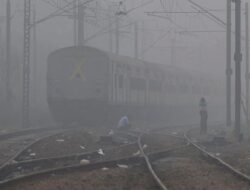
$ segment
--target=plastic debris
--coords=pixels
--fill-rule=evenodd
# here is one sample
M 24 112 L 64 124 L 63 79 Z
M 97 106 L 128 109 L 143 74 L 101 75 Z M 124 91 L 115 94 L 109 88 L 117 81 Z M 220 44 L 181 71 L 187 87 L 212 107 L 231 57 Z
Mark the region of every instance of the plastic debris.
M 85 159 L 84 159 L 80 161 L 80 165 L 86 165 L 90 164 L 90 161 Z
M 176 132 L 172 132 L 172 135 L 177 135 L 179 133 Z
M 220 153 L 216 153 L 215 156 L 220 156 L 222 154 Z
M 57 139 L 56 142 L 64 142 L 66 140 L 62 139 Z
M 105 167 L 104 167 L 103 166 L 102 171 L 106 171 L 110 169 Z
M 13 160 L 11 160 L 10 164 L 14 164 L 19 163 L 17 161 Z
M 141 153 L 139 149 L 137 152 L 133 153 L 133 156 L 139 156 Z
M 128 169 L 129 167 L 130 166 L 126 165 L 117 164 L 118 167 L 124 169 Z
M 81 149 L 85 150 L 86 148 L 84 146 L 80 146 Z
M 114 131 L 111 129 L 108 134 L 110 136 L 114 135 Z
M 19 170 L 20 170 L 23 168 L 21 167 L 16 168 Z
M 100 149 L 96 152 L 98 152 L 98 154 L 103 155 L 105 155 L 102 149 Z
M 30 156 L 36 156 L 36 153 L 30 153 Z
M 147 143 L 146 145 L 145 143 L 142 148 L 145 149 L 148 147 Z
M 9 131 L 5 130 L 1 130 L 1 133 L 7 133 Z
M 126 144 L 130 143 L 126 140 L 122 142 L 124 143 L 122 144 Z

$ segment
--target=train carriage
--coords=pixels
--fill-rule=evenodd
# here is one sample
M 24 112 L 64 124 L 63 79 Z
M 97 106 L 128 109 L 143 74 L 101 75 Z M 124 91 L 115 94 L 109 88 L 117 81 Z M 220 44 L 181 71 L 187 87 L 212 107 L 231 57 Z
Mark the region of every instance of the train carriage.
M 215 97 L 217 99 L 222 95 L 218 92 L 217 84 L 207 77 L 188 72 L 184 70 L 160 64 L 151 63 L 140 60 L 105 52 L 91 47 L 84 46 L 82 47 L 71 47 L 63 48 L 51 53 L 48 57 L 47 86 L 47 98 L 50 110 L 56 121 L 63 123 L 70 123 L 75 122 L 93 125 L 98 125 L 106 123 L 114 124 L 121 115 L 126 114 L 132 115 L 139 120 L 162 121 L 170 123 L 181 119 L 184 121 L 197 119 L 197 105 L 200 97 L 204 95 L 211 100 Z

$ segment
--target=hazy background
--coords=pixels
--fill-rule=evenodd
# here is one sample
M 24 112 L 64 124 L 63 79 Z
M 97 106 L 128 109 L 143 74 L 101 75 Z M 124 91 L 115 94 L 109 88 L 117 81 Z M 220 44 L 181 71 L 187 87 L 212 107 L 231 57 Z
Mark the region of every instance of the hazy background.
M 165 64 L 211 74 L 220 77 L 223 81 L 225 77 L 226 53 L 226 38 L 225 27 L 219 25 L 201 13 L 189 14 L 180 12 L 185 12 L 196 11 L 190 3 L 186 0 L 124 0 L 121 7 L 116 6 L 119 1 L 111 0 L 98 0 L 88 4 L 85 10 L 85 39 L 87 39 L 96 33 L 102 32 L 94 38 L 85 42 L 85 45 L 93 46 L 108 51 L 110 50 L 109 29 L 106 28 L 110 25 L 107 19 L 111 17 L 113 41 L 112 46 L 114 53 L 115 47 L 115 21 L 114 16 L 116 11 L 128 11 L 127 15 L 120 16 L 120 36 L 120 54 L 130 56 L 134 56 L 134 23 L 137 22 L 139 30 L 139 58 L 149 61 Z M 64 14 L 53 18 L 37 25 L 37 60 L 36 77 L 33 76 L 34 70 L 33 65 L 31 66 L 32 88 L 32 105 L 38 105 L 42 109 L 47 107 L 46 102 L 46 59 L 49 53 L 53 50 L 74 44 L 74 30 L 72 17 Z M 20 102 L 22 82 L 21 84 L 22 62 L 23 40 L 23 1 L 17 0 L 11 0 L 12 6 L 12 39 L 11 43 L 12 57 L 11 63 L 12 73 L 13 98 L 18 102 Z M 55 4 L 59 2 L 59 8 L 74 0 L 32 0 L 32 9 L 36 8 L 36 20 L 43 18 L 52 13 L 56 10 Z M 196 3 L 206 8 L 221 19 L 226 22 L 226 0 L 192 0 Z M 5 12 L 6 0 L 0 1 L 0 38 L 1 72 L 4 73 L 5 49 Z M 145 13 L 153 11 L 179 12 L 175 14 L 171 13 L 155 13 L 153 17 Z M 31 48 L 31 65 L 33 62 L 33 47 Z M 244 11 L 243 9 L 241 17 L 244 17 Z M 244 25 L 244 18 L 242 21 L 242 28 Z M 245 1 L 242 1 L 243 8 Z M 243 29 L 242 35 L 245 35 Z

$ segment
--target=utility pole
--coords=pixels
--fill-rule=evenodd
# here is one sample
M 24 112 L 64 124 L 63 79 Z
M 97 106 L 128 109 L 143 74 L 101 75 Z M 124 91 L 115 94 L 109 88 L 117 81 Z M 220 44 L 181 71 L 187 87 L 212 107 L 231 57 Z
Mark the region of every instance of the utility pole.
M 246 17 L 245 21 L 246 23 L 246 49 L 245 47 L 246 51 L 246 69 L 245 74 L 246 86 L 246 114 L 247 124 L 249 127 L 249 27 L 248 23 L 249 19 L 248 4 L 246 1 L 245 5 Z
M 144 20 L 141 24 L 141 28 L 142 28 L 141 32 L 140 32 L 142 36 L 141 45 L 141 49 L 142 47 L 143 51 L 146 46 L 146 33 L 144 29 L 145 28 L 145 24 Z M 143 61 L 145 58 L 145 54 L 141 52 L 140 51 L 141 56 L 140 56 Z
M 74 35 L 73 33 L 74 37 L 73 35 L 74 41 L 74 46 L 78 45 L 77 44 L 77 0 L 74 0 L 74 4 L 73 17 L 73 29 Z
M 171 65 L 174 66 L 175 64 L 175 49 L 176 41 L 175 37 L 176 36 L 172 37 L 171 42 Z M 173 35 L 175 35 L 174 33 Z
M 226 63 L 227 61 L 226 68 L 226 105 L 226 118 L 228 128 L 232 124 L 231 122 L 232 118 L 231 120 L 231 77 L 232 73 L 231 62 L 231 0 L 227 0 L 227 32 L 226 36 L 227 40 L 226 45 Z
M 35 24 L 33 27 L 33 82 L 32 80 L 33 84 L 33 105 L 34 109 L 36 109 L 37 91 L 37 27 Z M 36 21 L 36 6 L 34 1 L 33 10 L 33 23 L 37 22 Z
M 240 141 L 241 131 L 241 63 L 242 59 L 241 48 L 241 0 L 236 0 L 235 3 L 235 57 L 234 55 L 235 61 L 235 132 L 236 136 Z
M 0 46 L 0 61 L 3 62 L 4 62 L 4 50 L 2 46 Z M 4 44 L 1 42 L 3 42 L 2 37 L 2 33 L 3 33 L 1 25 L 1 22 L 0 24 L 0 44 Z
M 84 11 L 85 7 L 82 5 L 81 4 L 80 0 L 78 2 L 78 44 L 79 46 L 83 46 L 84 44 L 84 15 L 85 17 L 84 13 L 85 15 Z
M 10 54 L 11 50 L 10 43 L 11 45 L 11 4 L 10 0 L 7 0 L 6 13 L 6 95 L 7 105 L 7 109 L 10 109 L 11 95 L 10 78 L 10 70 L 11 58 Z
M 120 15 L 116 14 L 115 19 L 115 26 L 116 24 L 115 28 L 116 27 L 115 31 L 116 43 L 116 49 L 115 53 L 118 54 L 119 54 L 119 44 L 120 46 L 119 41 L 119 35 L 120 37 L 119 32 L 119 16 Z
M 111 17 L 112 9 L 110 5 L 109 7 L 109 16 L 108 14 L 109 20 L 109 24 L 108 22 L 109 26 L 109 51 L 112 52 L 113 52 L 113 32 L 112 27 L 113 29 L 112 24 L 112 15 Z
M 24 36 L 23 63 L 23 96 L 22 115 L 22 127 L 24 128 L 28 128 L 30 127 L 30 123 L 29 118 L 30 112 L 29 107 L 30 109 L 30 31 L 31 7 L 31 0 L 24 0 Z
M 135 37 L 134 42 L 135 40 L 135 48 L 134 46 L 135 50 L 135 58 L 138 59 L 138 24 L 136 21 L 134 26 L 135 32 Z

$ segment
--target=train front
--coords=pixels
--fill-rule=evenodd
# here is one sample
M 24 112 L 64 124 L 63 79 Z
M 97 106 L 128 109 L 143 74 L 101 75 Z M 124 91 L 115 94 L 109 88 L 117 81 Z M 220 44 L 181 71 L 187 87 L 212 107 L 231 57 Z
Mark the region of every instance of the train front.
M 66 48 L 63 48 L 53 52 L 48 56 L 47 81 L 47 99 L 51 114 L 52 114 L 56 122 L 66 125 L 73 123 L 92 125 L 100 124 L 105 117 L 105 112 L 108 96 L 107 82 L 108 68 L 108 56 L 104 53 L 94 48 L 88 47 L 70 47 Z

